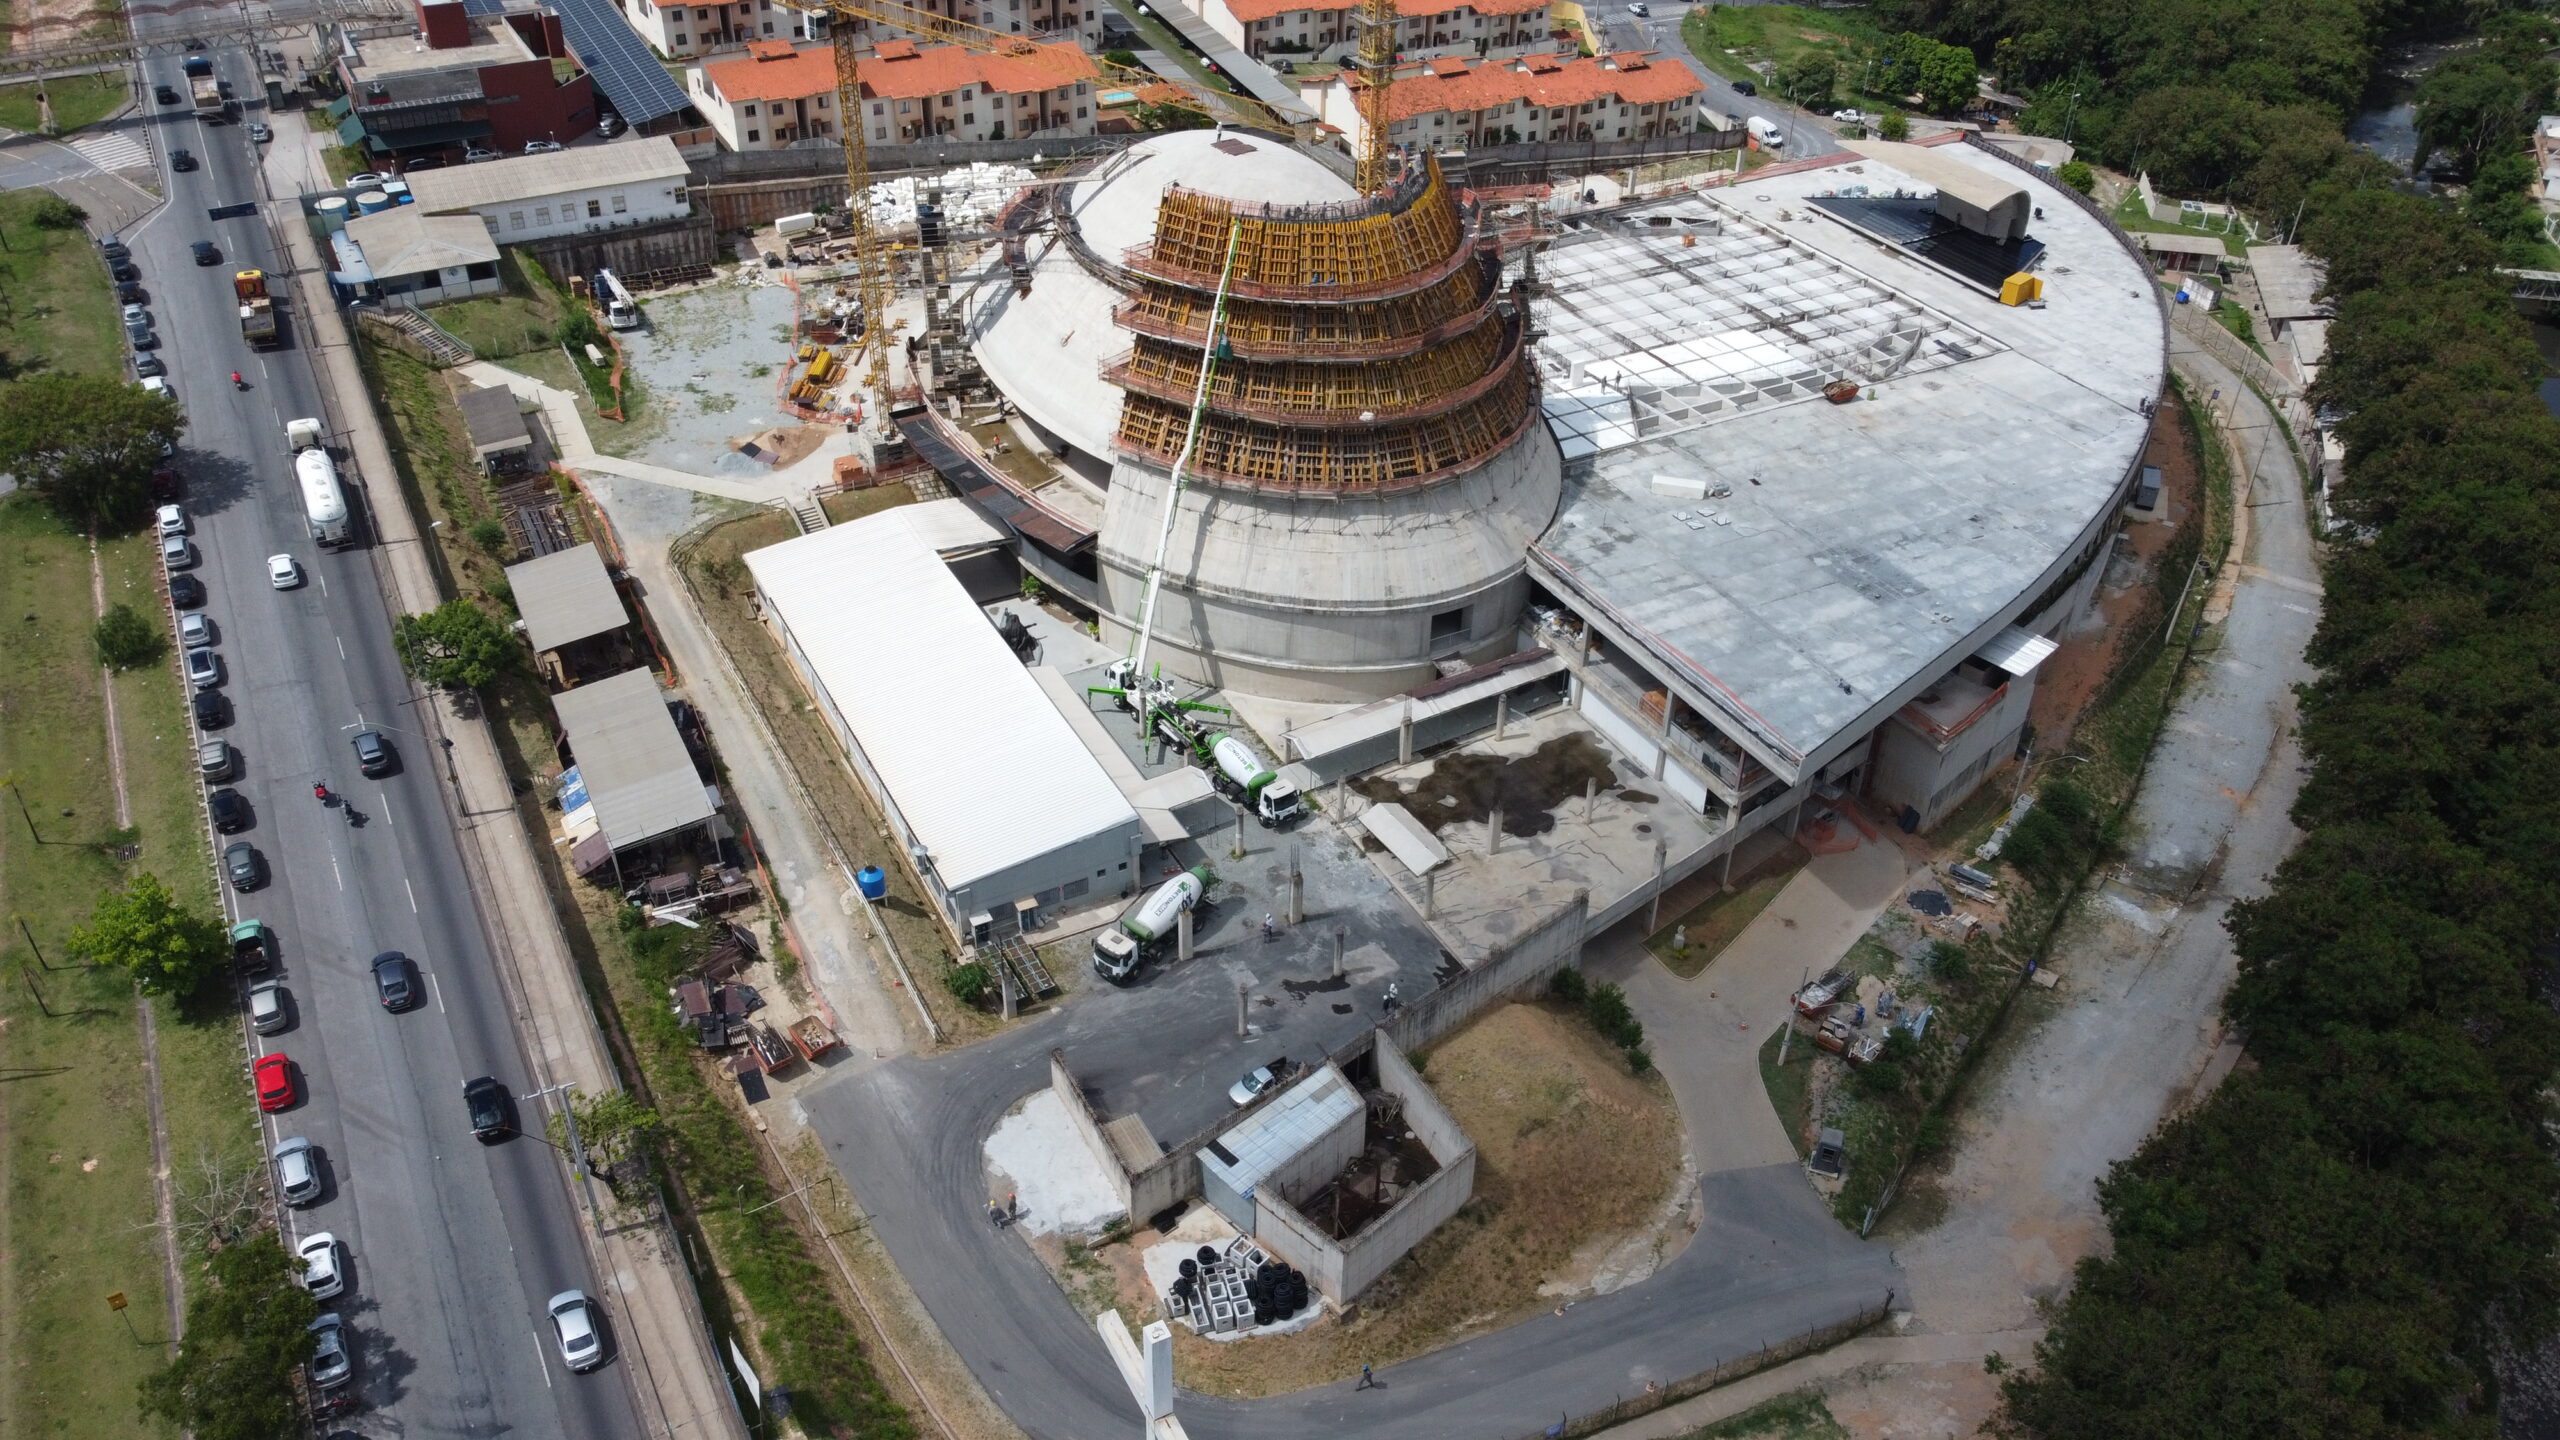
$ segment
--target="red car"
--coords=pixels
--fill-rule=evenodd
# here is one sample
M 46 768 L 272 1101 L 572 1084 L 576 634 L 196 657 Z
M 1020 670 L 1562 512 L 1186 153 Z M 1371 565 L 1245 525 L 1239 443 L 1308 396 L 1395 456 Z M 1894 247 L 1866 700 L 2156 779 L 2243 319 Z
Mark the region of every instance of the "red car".
M 289 1059 L 280 1052 L 261 1056 L 252 1067 L 260 1109 L 270 1112 L 283 1110 L 297 1101 L 297 1089 Z

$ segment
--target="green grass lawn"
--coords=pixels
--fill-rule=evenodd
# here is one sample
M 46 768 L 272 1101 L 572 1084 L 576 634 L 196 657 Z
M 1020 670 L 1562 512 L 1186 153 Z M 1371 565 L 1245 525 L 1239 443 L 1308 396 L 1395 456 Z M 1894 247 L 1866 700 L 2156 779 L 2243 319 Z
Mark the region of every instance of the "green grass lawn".
M 1809 1085 L 1816 1051 L 1809 1035 L 1800 1033 L 1787 1046 L 1786 1064 L 1782 1067 L 1777 1063 L 1784 1032 L 1773 1032 L 1760 1047 L 1758 1062 L 1765 1089 L 1801 1159 L 1810 1155 L 1809 1119 L 1810 1115 Z
M 0 303 L 0 349 L 14 367 L 117 376 L 123 372 L 122 338 L 107 272 L 87 234 L 81 228 L 47 229 L 34 225 L 32 216 L 50 193 L 36 188 L 0 193 Z
M 128 83 L 122 72 L 101 72 L 92 74 L 59 77 L 43 83 L 27 82 L 0 86 L 0 127 L 27 133 L 38 133 L 40 113 L 37 97 L 40 89 L 49 92 L 57 133 L 66 134 L 99 121 L 124 106 L 130 94 Z
M 351 176 L 373 168 L 369 158 L 357 147 L 342 145 L 324 147 L 322 154 L 332 187 L 343 188 Z
M 1665 966 L 1685 978 L 1698 975 L 1756 918 L 1810 857 L 1798 851 L 1791 863 L 1769 869 L 1731 891 L 1712 897 L 1649 938 L 1646 945 Z M 1685 948 L 1674 949 L 1674 936 L 1685 938 Z
M 2142 202 L 2139 189 L 2130 189 L 2111 215 L 2127 231 L 2208 236 L 2222 241 L 2228 255 L 2245 257 L 2249 242 L 2245 230 L 2235 228 L 2226 233 L 2223 229 L 2159 221 L 2152 216 Z
M 1898 105 L 1898 98 L 1867 95 L 1860 88 L 1866 52 L 1889 38 L 1872 21 L 1864 9 L 1826 9 L 1789 5 L 1754 6 L 1718 5 L 1693 8 L 1683 20 L 1682 35 L 1693 55 L 1722 77 L 1766 83 L 1762 73 L 1751 68 L 1754 61 L 1782 65 L 1808 50 L 1830 50 L 1840 62 L 1840 103 L 1875 102 L 1867 108 Z
M 430 319 L 472 347 L 482 359 L 499 360 L 535 350 L 556 350 L 555 334 L 563 311 L 560 301 L 550 287 L 529 281 L 518 262 L 516 250 L 509 248 L 501 252 L 500 275 L 506 286 L 505 293 L 433 306 Z
M 134 1419 L 134 1384 L 161 1360 L 167 1331 L 160 1241 L 155 1229 L 148 1109 L 135 1004 L 129 983 L 104 971 L 38 966 L 0 990 L 0 1156 L 8 1182 L 0 1219 L 0 1352 L 12 1360 L 0 1378 L 0 1434 L 81 1437 L 163 1433 Z M 20 795 L 0 799 L 0 881 L 12 913 L 5 960 L 13 972 L 33 962 L 30 933 L 48 966 L 69 967 L 66 940 L 100 893 L 142 869 L 157 874 L 189 902 L 210 907 L 214 895 L 191 776 L 192 752 L 178 678 L 165 664 L 128 673 L 114 682 L 135 824 L 118 834 L 106 743 L 103 681 L 88 639 L 93 610 L 87 545 L 30 499 L 0 501 L 0 596 L 10 643 L 0 649 L 0 773 L 16 778 Z M 191 1016 L 164 1002 L 156 1013 L 173 1158 L 221 1142 L 254 1155 L 236 1022 L 218 995 Z M 138 534 L 108 542 L 101 554 L 108 594 L 158 618 L 156 549 Z M 117 1291 L 130 1299 L 131 1334 L 105 1303 Z
M 1847 1440 L 1851 1433 L 1833 1417 L 1822 1394 L 1811 1389 L 1774 1397 L 1729 1418 L 1680 1436 L 1677 1440 Z

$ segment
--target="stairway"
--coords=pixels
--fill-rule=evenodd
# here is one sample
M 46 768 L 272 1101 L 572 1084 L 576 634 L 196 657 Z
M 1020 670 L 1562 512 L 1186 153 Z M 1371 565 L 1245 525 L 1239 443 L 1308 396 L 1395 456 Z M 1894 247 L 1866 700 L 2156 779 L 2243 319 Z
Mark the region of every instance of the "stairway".
M 831 523 L 815 492 L 811 491 L 790 504 L 790 509 L 800 534 L 807 535 L 828 528 Z
M 406 307 L 389 306 L 378 309 L 367 307 L 357 312 L 361 317 L 368 318 L 408 338 L 426 353 L 433 364 L 448 368 L 476 360 L 476 352 L 468 345 L 442 329 L 418 311 Z

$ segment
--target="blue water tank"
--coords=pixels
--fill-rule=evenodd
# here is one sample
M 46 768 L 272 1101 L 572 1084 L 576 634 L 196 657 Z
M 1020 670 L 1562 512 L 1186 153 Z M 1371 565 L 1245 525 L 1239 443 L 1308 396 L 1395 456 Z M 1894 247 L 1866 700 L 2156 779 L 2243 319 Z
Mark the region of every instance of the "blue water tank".
M 858 890 L 865 901 L 876 903 L 884 899 L 886 892 L 886 874 L 880 867 L 867 865 L 857 872 L 856 878 Z

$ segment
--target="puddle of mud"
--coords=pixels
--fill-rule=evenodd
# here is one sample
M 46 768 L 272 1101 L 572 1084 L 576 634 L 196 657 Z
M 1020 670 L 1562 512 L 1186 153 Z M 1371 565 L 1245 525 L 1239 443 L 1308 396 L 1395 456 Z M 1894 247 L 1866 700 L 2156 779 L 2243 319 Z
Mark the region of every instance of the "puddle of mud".
M 1605 790 L 1618 787 L 1607 752 L 1587 735 L 1573 734 L 1547 741 L 1531 754 L 1510 757 L 1479 754 L 1458 754 L 1441 757 L 1415 791 L 1408 795 L 1394 778 L 1373 777 L 1354 782 L 1353 788 L 1372 802 L 1399 803 L 1433 833 L 1455 822 L 1485 823 L 1496 806 L 1503 812 L 1503 834 L 1523 838 L 1540 836 L 1555 828 L 1557 808 L 1566 800 L 1580 797 L 1591 781 Z

